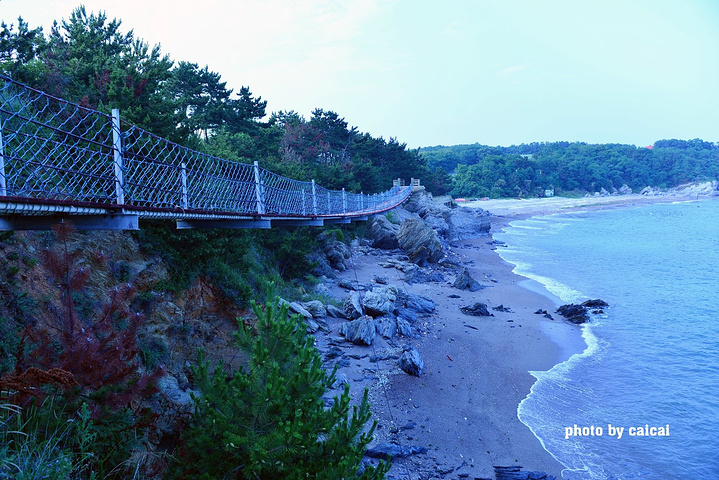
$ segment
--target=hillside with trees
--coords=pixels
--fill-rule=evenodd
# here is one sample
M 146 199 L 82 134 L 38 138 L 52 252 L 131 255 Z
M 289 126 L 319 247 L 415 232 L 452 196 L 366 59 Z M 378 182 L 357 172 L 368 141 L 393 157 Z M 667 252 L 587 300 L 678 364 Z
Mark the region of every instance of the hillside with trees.
M 648 186 L 667 188 L 690 182 L 719 179 L 719 145 L 701 140 L 657 140 L 653 145 L 644 147 L 621 144 L 590 144 L 579 142 L 532 143 L 506 147 L 493 147 L 477 144 L 421 148 L 421 153 L 430 169 L 439 168 L 452 175 L 452 195 L 459 197 L 534 197 L 543 195 L 545 190 L 553 189 L 559 194 L 591 193 L 603 190 L 614 192 L 626 185 L 636 191 Z

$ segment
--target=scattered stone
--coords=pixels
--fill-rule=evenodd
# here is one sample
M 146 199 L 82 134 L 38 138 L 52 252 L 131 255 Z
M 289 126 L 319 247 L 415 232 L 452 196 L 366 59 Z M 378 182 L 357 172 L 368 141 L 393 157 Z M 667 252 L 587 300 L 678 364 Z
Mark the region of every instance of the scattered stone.
M 579 305 L 572 304 L 564 305 L 558 308 L 556 312 L 563 316 L 572 323 L 577 324 L 585 323 L 589 321 L 589 310 L 608 306 L 607 303 L 600 299 L 593 300 L 588 300 Z M 593 310 L 592 313 L 603 313 L 603 310 Z
M 449 297 L 448 298 L 456 299 L 461 298 L 461 296 L 456 294 L 451 294 L 447 296 Z
M 480 302 L 476 302 L 476 303 L 470 306 L 464 306 L 459 309 L 463 312 L 468 315 L 477 316 L 494 316 L 488 310 L 486 304 Z
M 346 384 L 350 383 L 349 379 L 346 374 L 342 373 L 337 373 L 335 376 L 335 380 L 332 385 L 332 388 L 338 388 L 343 386 Z
M 548 313 L 547 310 L 542 309 L 539 309 L 533 313 L 535 314 L 542 315 L 546 315 Z
M 375 337 L 376 327 L 374 319 L 369 316 L 362 316 L 356 320 L 340 325 L 340 334 L 344 336 L 349 341 L 357 345 L 372 345 Z
M 376 275 L 372 277 L 372 278 L 374 282 L 383 285 L 387 285 L 388 283 L 388 278 L 385 276 L 376 276 Z
M 399 359 L 399 365 L 402 370 L 411 375 L 420 376 L 423 370 L 424 362 L 421 356 L 415 347 L 411 347 L 409 350 L 404 352 Z
M 471 292 L 475 292 L 485 287 L 471 277 L 467 268 L 464 268 L 462 272 L 457 277 L 454 282 L 452 286 L 455 288 L 462 290 L 468 290 Z
M 511 308 L 505 307 L 501 304 L 499 305 L 491 308 L 496 311 L 503 312 L 512 313 L 512 312 Z
M 336 346 L 332 346 L 325 352 L 324 359 L 326 360 L 330 360 L 339 357 L 343 355 L 343 350 L 340 348 Z
M 307 318 L 303 321 L 305 321 L 306 327 L 306 332 L 309 334 L 313 334 L 317 332 L 320 328 L 320 324 L 318 322 L 311 318 Z
M 367 456 L 372 458 L 387 459 L 404 458 L 412 455 L 426 453 L 428 449 L 425 447 L 409 445 L 411 446 L 402 446 L 395 444 L 385 443 L 381 443 L 367 449 L 366 454 Z
M 404 307 L 400 307 L 395 310 L 395 315 L 399 318 L 403 318 L 409 322 L 417 322 L 417 313 L 413 310 Z

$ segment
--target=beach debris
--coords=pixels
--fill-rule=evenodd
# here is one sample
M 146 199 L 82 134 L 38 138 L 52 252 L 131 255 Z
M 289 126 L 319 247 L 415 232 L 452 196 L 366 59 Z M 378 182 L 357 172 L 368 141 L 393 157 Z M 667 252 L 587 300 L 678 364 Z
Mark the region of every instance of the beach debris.
M 369 457 L 374 458 L 385 459 L 405 458 L 412 455 L 426 453 L 427 449 L 426 447 L 411 445 L 405 446 L 389 443 L 381 443 L 367 449 L 366 454 Z
M 471 277 L 467 268 L 464 268 L 462 272 L 458 275 L 454 282 L 452 286 L 455 288 L 462 290 L 468 290 L 471 292 L 475 292 L 484 288 L 487 288 Z
M 411 347 L 401 355 L 399 359 L 399 365 L 402 370 L 411 375 L 420 377 L 424 366 L 424 362 L 418 350 L 415 347 Z
M 556 312 L 563 316 L 572 323 L 577 324 L 585 323 L 589 321 L 589 315 L 590 311 L 595 314 L 599 313 L 603 313 L 602 307 L 608 306 L 607 303 L 600 299 L 596 299 L 594 300 L 588 300 L 579 305 L 571 304 L 564 305 L 558 308 Z
M 349 341 L 356 345 L 364 345 L 368 346 L 372 344 L 375 338 L 376 326 L 374 319 L 372 317 L 365 315 L 353 321 L 341 325 L 340 328 L 339 333 Z
M 470 306 L 464 306 L 459 309 L 466 315 L 479 316 L 495 316 L 490 313 L 488 309 L 486 304 L 479 302 L 477 302 Z

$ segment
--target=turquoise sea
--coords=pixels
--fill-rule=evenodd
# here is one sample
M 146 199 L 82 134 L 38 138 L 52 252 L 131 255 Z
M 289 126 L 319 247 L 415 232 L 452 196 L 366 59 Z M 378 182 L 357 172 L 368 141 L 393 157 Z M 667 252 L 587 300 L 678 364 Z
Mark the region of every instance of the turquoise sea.
M 493 236 L 508 245 L 497 250 L 505 260 L 516 265 L 515 272 L 538 281 L 566 304 L 600 297 L 611 306 L 581 329 L 587 349 L 548 371 L 531 372 L 538 380 L 517 411 L 520 419 L 535 433 L 546 449 L 566 467 L 562 478 L 574 480 L 677 479 L 719 479 L 719 199 L 552 215 L 514 222 L 504 231 Z

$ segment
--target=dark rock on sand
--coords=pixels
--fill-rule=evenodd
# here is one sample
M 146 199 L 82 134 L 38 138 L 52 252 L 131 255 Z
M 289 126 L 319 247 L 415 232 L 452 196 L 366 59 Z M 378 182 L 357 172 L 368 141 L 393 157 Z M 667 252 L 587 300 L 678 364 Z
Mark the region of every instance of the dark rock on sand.
M 488 310 L 487 305 L 480 302 L 478 302 L 470 306 L 466 306 L 459 308 L 462 312 L 468 315 L 477 316 L 494 316 Z
M 506 306 L 500 304 L 500 305 L 493 307 L 492 309 L 496 311 L 503 312 L 512 313 L 512 312 L 511 308 L 505 307 Z
M 474 292 L 486 287 L 481 285 L 478 281 L 471 277 L 467 268 L 465 268 L 457 277 L 454 282 L 452 286 L 455 288 L 462 290 L 469 290 L 470 292 Z
M 399 359 L 399 365 L 402 370 L 411 375 L 420 376 L 423 370 L 424 362 L 421 356 L 415 347 L 411 347 L 409 350 L 404 352 Z

